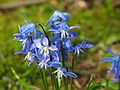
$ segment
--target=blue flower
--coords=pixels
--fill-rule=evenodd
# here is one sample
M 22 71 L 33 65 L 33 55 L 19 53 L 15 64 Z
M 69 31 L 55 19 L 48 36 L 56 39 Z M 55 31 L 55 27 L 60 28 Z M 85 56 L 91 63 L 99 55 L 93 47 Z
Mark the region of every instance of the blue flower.
M 38 62 L 39 61 L 38 58 L 36 58 L 34 54 L 32 52 L 28 52 L 24 59 L 25 61 L 26 59 L 29 63 L 28 66 L 30 66 L 34 61 Z
M 27 24 L 23 26 L 18 25 L 20 33 L 17 33 L 12 36 L 14 36 L 14 40 L 18 39 L 16 40 L 21 41 L 23 41 L 30 36 L 31 36 L 35 38 L 37 38 L 38 35 L 42 35 L 42 32 L 36 29 L 36 24 L 32 23 L 29 23 L 27 20 L 26 22 Z M 33 34 L 34 31 L 34 36 Z
M 66 48 L 68 52 L 71 52 L 78 55 L 79 57 L 80 52 L 83 52 L 83 49 L 92 48 L 94 46 L 91 44 L 86 44 L 88 40 L 86 39 L 87 40 L 83 40 L 81 44 L 79 44 L 74 47 L 72 46 L 72 42 L 69 40 L 68 40 L 65 42 Z
M 83 49 L 91 48 L 95 45 L 91 44 L 87 44 L 88 39 L 84 39 L 86 40 L 83 40 L 81 44 L 76 45 L 74 48 L 74 53 L 78 55 L 79 57 L 80 52 L 83 52 Z
M 27 37 L 29 38 L 24 39 L 22 43 L 22 47 L 23 47 L 21 51 L 16 52 L 16 54 L 25 54 L 30 51 L 30 47 L 31 47 L 33 40 L 32 42 L 32 37 Z
M 37 63 L 38 68 L 42 69 L 43 68 L 47 69 L 48 66 L 49 68 L 48 62 L 50 61 L 50 57 L 43 57 L 43 56 L 40 58 L 39 59 L 38 65 Z
M 19 26 L 20 33 L 25 34 L 27 34 L 33 31 L 34 29 L 35 31 L 36 26 L 37 25 L 33 23 L 29 23 L 23 26 Z
M 72 72 L 68 72 L 66 68 L 62 66 L 57 66 L 59 67 L 54 67 L 58 69 L 52 73 L 57 73 L 57 78 L 62 79 L 63 76 L 68 77 L 66 76 L 70 76 L 74 78 L 75 78 L 79 77 L 74 73 Z
M 59 59 L 55 57 L 53 57 L 53 59 L 50 58 L 49 56 L 46 56 L 46 57 L 40 54 L 39 52 L 36 52 L 36 53 L 32 53 L 32 56 L 30 56 L 30 54 L 28 54 L 28 56 L 27 55 L 25 59 L 27 59 L 30 60 L 30 63 L 29 64 L 32 64 L 35 61 L 37 62 L 37 66 L 38 66 L 38 68 L 42 69 L 43 67 L 45 69 L 49 68 L 49 67 L 56 67 L 56 66 L 59 66 L 61 64 L 61 62 L 59 62 Z M 35 59 L 34 57 L 36 57 Z M 34 57 L 33 57 L 34 56 Z M 34 58 L 34 59 L 33 58 Z
M 30 49 L 33 43 L 33 39 L 37 39 L 38 37 L 38 35 L 42 35 L 41 31 L 37 30 L 36 28 L 36 24 L 32 23 L 29 23 L 27 20 L 26 22 L 27 24 L 23 26 L 19 26 L 19 29 L 20 33 L 17 33 L 12 36 L 14 36 L 14 40 L 18 40 L 18 41 L 22 42 L 22 47 L 23 47 L 21 51 L 15 53 L 18 54 L 25 54 L 30 51 Z
M 49 49 L 51 51 L 57 51 L 59 49 L 54 45 L 49 46 L 49 42 L 47 38 L 48 37 L 43 36 L 39 39 L 37 39 L 33 40 L 35 45 L 36 45 L 37 48 L 39 48 L 41 55 L 42 53 L 45 57 L 50 55 Z
M 69 27 L 66 23 L 61 22 L 61 23 L 54 25 L 52 25 L 51 29 L 47 30 L 50 32 L 55 33 L 58 35 L 60 35 L 59 36 L 61 39 L 66 38 L 73 38 L 77 36 L 77 33 L 73 32 L 69 33 L 68 31 L 74 28 L 79 28 L 79 26 L 73 26 Z M 59 33 L 60 33 L 61 34 L 59 34 Z
M 52 21 L 52 23 L 56 21 L 60 21 L 58 20 L 62 21 L 65 21 L 69 19 L 70 15 L 68 13 L 57 11 L 59 10 L 56 10 L 48 21 L 47 24 L 51 23 Z
M 112 57 L 106 58 L 101 58 L 100 61 L 103 62 L 112 62 L 112 66 L 111 67 L 108 71 L 108 73 L 114 73 L 115 75 L 115 77 L 111 80 L 114 82 L 115 82 L 119 79 L 120 73 L 120 67 L 119 69 L 120 65 L 120 55 L 118 54 L 116 54 L 109 49 L 107 49 L 108 53 L 112 55 Z

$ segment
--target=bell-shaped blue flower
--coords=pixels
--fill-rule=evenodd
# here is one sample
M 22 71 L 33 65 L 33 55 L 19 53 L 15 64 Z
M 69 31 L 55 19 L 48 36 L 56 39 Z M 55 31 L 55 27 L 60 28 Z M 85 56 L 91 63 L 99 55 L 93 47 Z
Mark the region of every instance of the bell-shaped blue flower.
M 88 39 L 84 39 L 86 40 L 83 40 L 81 44 L 79 44 L 74 47 L 75 55 L 76 53 L 79 57 L 80 52 L 83 52 L 83 49 L 91 48 L 95 45 L 91 44 L 87 44 Z
M 69 19 L 70 15 L 68 13 L 57 11 L 59 10 L 56 10 L 48 21 L 47 24 L 52 23 L 50 22 L 60 21 L 58 20 L 62 21 L 65 21 Z
M 54 38 L 58 39 L 56 37 L 60 37 L 61 39 L 68 38 L 74 38 L 78 35 L 77 34 L 76 32 L 67 32 L 70 30 L 74 28 L 79 28 L 79 26 L 73 26 L 69 27 L 66 23 L 60 22 L 62 23 L 56 24 L 58 25 L 54 25 L 51 27 L 52 28 L 47 31 L 57 34 L 55 37 L 52 38 Z
M 45 57 L 50 54 L 49 50 L 52 51 L 57 51 L 59 49 L 54 45 L 49 46 L 49 42 L 47 38 L 47 37 L 44 36 L 39 39 L 35 39 L 34 41 L 34 45 L 35 43 L 36 47 L 40 49 L 40 53 L 44 55 Z
M 112 62 L 111 68 L 108 70 L 108 73 L 114 73 L 115 75 L 115 76 L 112 81 L 115 82 L 119 79 L 120 75 L 120 67 L 119 69 L 120 65 L 120 54 L 116 54 L 109 49 L 107 49 L 108 53 L 112 55 L 112 57 L 106 58 L 101 58 L 100 61 L 103 62 Z
M 79 77 L 74 73 L 72 72 L 68 72 L 66 68 L 62 66 L 57 66 L 59 67 L 54 67 L 58 69 L 52 73 L 57 73 L 57 78 L 62 79 L 63 76 L 67 77 L 68 76 L 75 78 Z

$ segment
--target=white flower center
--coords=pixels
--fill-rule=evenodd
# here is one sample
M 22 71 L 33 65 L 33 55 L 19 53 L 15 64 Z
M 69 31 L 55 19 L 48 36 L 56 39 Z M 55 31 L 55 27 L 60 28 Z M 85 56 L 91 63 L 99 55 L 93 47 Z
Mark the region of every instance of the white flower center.
M 46 47 L 43 48 L 45 49 L 43 49 L 46 54 L 49 54 L 49 49 L 46 45 Z
M 62 30 L 61 33 L 61 39 L 65 38 L 68 34 L 68 32 L 64 30 Z
M 28 52 L 24 59 L 25 60 L 31 61 L 32 60 L 34 56 L 32 56 L 31 52 Z

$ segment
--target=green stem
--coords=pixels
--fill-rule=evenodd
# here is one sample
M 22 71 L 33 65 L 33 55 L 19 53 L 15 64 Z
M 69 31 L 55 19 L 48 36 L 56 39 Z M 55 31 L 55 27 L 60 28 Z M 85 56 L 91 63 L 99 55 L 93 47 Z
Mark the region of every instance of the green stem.
M 74 72 L 74 65 L 75 61 L 74 63 L 75 59 L 74 54 L 72 54 L 72 70 L 70 71 Z M 71 86 L 71 90 L 73 90 L 73 78 L 71 76 L 71 84 L 70 82 Z
M 45 82 L 44 82 L 42 70 L 40 70 L 40 72 L 41 78 L 43 82 L 44 88 L 45 90 Z
M 55 86 L 55 90 L 60 90 L 60 88 L 58 82 L 58 77 L 57 79 L 55 75 L 54 74 L 54 78 Z
M 53 69 L 54 68 L 50 68 L 51 75 L 52 83 L 52 90 L 54 90 L 54 88 L 55 86 L 55 90 L 59 90 L 58 80 L 57 79 L 55 75 L 53 73 L 52 75 Z
M 47 90 L 48 90 L 48 83 L 46 73 L 44 69 L 40 70 L 41 72 L 41 73 L 44 86 L 44 89 Z
M 106 83 L 106 87 L 109 87 L 109 81 L 106 79 L 105 78 Z
M 119 75 L 118 86 L 118 90 L 120 90 L 120 77 Z
M 62 65 L 65 66 L 65 62 L 63 50 L 62 43 L 62 39 L 61 42 L 61 48 L 62 60 Z M 65 90 L 69 90 L 68 89 L 67 77 L 65 78 L 64 76 L 63 80 L 64 79 Z
M 94 78 L 94 74 L 92 74 L 90 80 L 89 79 L 88 83 L 86 87 L 86 90 L 88 90 L 90 87 Z
M 52 68 L 49 68 L 50 76 L 51 76 L 52 86 L 52 90 L 54 90 L 54 77 L 52 73 L 53 69 L 52 71 Z

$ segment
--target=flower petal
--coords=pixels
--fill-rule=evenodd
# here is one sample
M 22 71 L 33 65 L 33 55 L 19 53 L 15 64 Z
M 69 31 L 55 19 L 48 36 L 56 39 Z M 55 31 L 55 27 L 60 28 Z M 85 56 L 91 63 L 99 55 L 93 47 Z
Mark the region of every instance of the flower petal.
M 86 40 L 83 40 L 81 44 L 82 48 L 84 48 L 88 40 L 89 39 L 84 39 Z
M 50 39 L 50 41 L 51 43 L 56 41 L 56 40 L 60 38 L 60 34 L 56 34 L 55 36 Z
M 87 44 L 82 48 L 91 48 L 95 45 L 92 44 Z
M 113 57 L 109 57 L 111 58 L 101 58 L 100 61 L 103 62 L 109 62 L 113 61 Z
M 21 34 L 22 33 L 27 34 L 31 32 L 36 28 L 36 24 L 32 23 L 28 24 L 25 25 L 20 27 Z
M 52 51 L 55 51 L 59 49 L 54 45 L 52 45 L 48 48 Z
M 67 42 L 65 44 L 69 50 L 70 49 L 72 48 L 72 44 L 70 40 L 67 40 Z
M 41 42 L 43 46 L 48 46 L 48 42 L 49 44 L 47 37 L 43 36 L 41 39 Z
M 65 19 L 65 16 L 63 15 L 66 15 L 61 12 L 57 10 L 56 10 L 51 17 L 46 24 L 48 24 L 55 21 L 61 19 L 59 18 L 64 19 Z
M 78 76 L 74 73 L 70 72 L 66 72 L 64 73 L 68 76 L 74 77 L 72 78 L 77 78 Z
M 69 28 L 70 30 L 76 28 L 80 28 L 80 26 L 72 26 Z
M 68 38 L 75 38 L 78 34 L 75 32 L 69 32 L 69 34 Z
M 40 44 L 40 39 L 37 39 L 33 40 L 33 41 L 37 48 L 41 49 L 42 47 L 41 42 Z
M 110 54 L 113 56 L 117 56 L 116 55 L 113 51 L 112 53 L 112 49 L 111 51 L 108 47 L 107 50 L 109 53 Z

